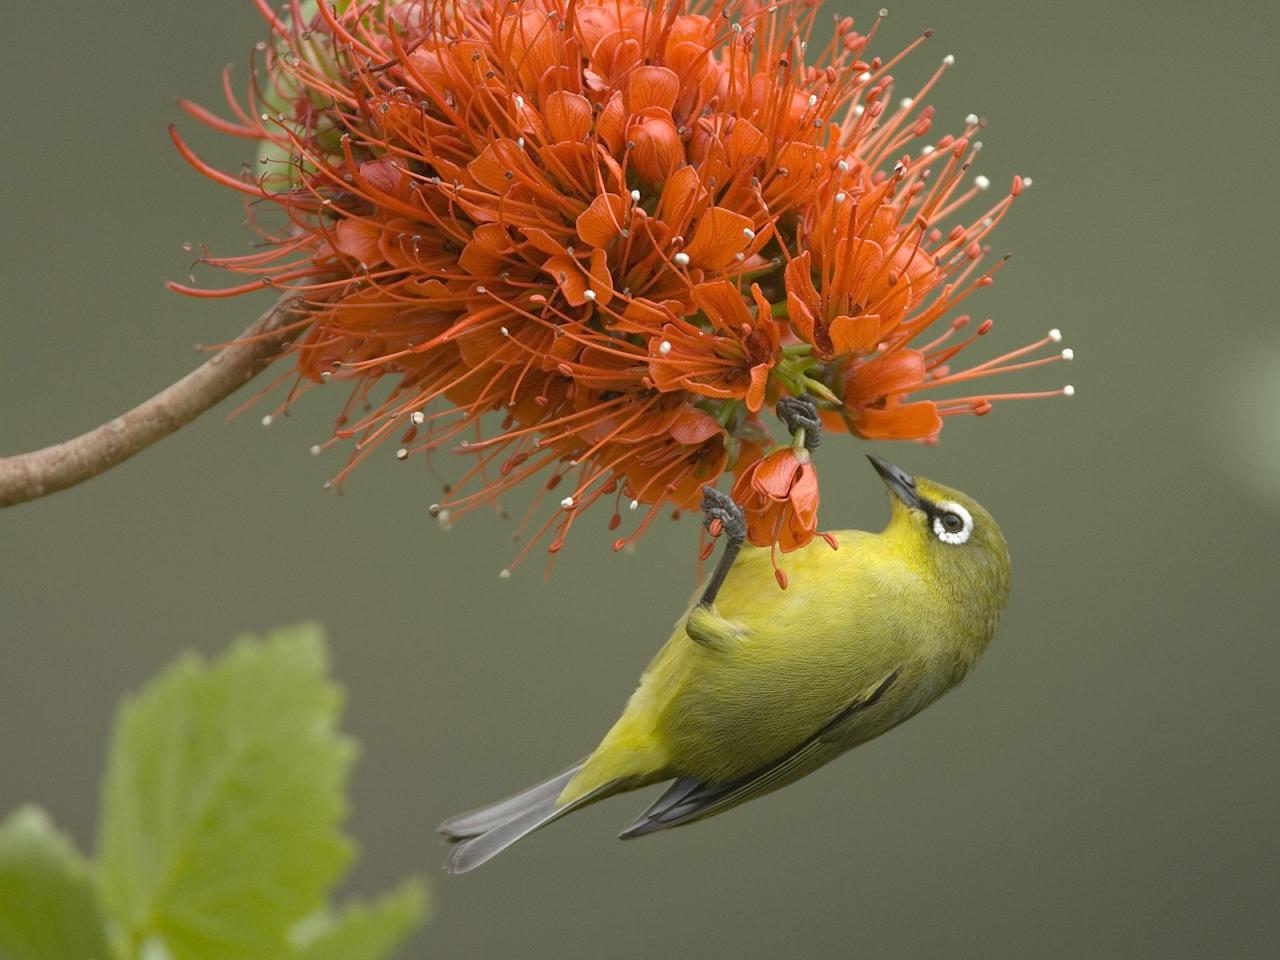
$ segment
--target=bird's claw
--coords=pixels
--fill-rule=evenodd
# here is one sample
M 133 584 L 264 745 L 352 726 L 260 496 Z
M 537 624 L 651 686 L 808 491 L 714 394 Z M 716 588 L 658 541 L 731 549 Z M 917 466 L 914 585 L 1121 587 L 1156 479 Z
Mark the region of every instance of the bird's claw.
M 704 526 L 709 528 L 714 521 L 719 521 L 724 532 L 731 541 L 740 542 L 745 539 L 747 530 L 745 516 L 741 508 L 729 494 L 709 485 L 703 487 L 702 511 L 704 515 Z
M 818 412 L 816 403 L 811 396 L 805 396 L 786 396 L 778 400 L 776 407 L 777 416 L 793 435 L 802 428 L 805 432 L 804 446 L 812 452 L 820 444 L 822 435 L 822 422 Z

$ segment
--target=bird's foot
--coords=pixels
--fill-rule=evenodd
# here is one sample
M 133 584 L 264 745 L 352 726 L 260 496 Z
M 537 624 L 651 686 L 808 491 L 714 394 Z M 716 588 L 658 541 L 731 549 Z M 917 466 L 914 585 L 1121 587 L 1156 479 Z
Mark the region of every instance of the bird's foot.
M 813 451 L 820 444 L 822 436 L 822 422 L 818 412 L 816 403 L 813 398 L 806 395 L 795 397 L 787 396 L 778 400 L 776 407 L 777 416 L 794 436 L 800 431 L 804 431 L 803 443 L 806 449 Z
M 745 516 L 741 508 L 729 494 L 709 485 L 703 487 L 702 511 L 704 515 L 704 524 L 709 530 L 713 521 L 718 521 L 723 531 L 731 542 L 740 543 L 745 540 L 747 530 Z
M 746 538 L 747 526 L 742 508 L 733 500 L 732 496 L 708 485 L 703 487 L 702 507 L 706 529 L 714 531 L 713 524 L 718 525 L 726 536 L 727 542 L 716 566 L 708 580 L 699 604 L 703 607 L 711 607 Z

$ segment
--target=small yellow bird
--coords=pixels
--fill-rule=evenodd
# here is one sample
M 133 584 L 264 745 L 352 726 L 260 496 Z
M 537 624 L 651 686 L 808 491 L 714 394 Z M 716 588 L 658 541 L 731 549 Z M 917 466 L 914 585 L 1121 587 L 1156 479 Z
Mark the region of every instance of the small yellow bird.
M 769 549 L 742 547 L 745 531 L 741 512 L 725 493 L 706 488 L 703 513 L 721 522 L 728 544 L 705 588 L 644 673 L 622 715 L 589 757 L 553 778 L 508 799 L 447 821 L 439 828 L 451 844 L 445 868 L 455 874 L 474 869 L 530 833 L 571 812 L 612 795 L 671 780 L 669 787 L 620 837 L 633 838 L 707 817 L 793 782 L 838 756 L 904 722 L 959 683 L 991 641 L 1010 590 L 1010 563 L 1005 538 L 989 513 L 965 494 L 908 474 L 877 456 L 869 457 L 891 492 L 891 519 L 882 533 L 836 532 L 836 551 L 819 538 L 790 555 L 788 590 L 775 586 Z M 807 446 L 817 445 L 815 420 L 791 409 L 784 422 L 807 426 Z

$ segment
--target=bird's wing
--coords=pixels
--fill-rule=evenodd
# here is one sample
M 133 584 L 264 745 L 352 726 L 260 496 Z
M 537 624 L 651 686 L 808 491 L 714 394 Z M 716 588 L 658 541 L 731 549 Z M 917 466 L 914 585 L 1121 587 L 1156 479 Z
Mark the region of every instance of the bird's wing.
M 707 817 L 792 782 L 843 752 L 846 746 L 839 735 L 853 717 L 877 702 L 898 679 L 896 669 L 856 697 L 814 734 L 780 758 L 750 773 L 729 782 L 712 782 L 690 777 L 677 778 L 643 815 L 619 835 L 624 839 L 637 837 Z

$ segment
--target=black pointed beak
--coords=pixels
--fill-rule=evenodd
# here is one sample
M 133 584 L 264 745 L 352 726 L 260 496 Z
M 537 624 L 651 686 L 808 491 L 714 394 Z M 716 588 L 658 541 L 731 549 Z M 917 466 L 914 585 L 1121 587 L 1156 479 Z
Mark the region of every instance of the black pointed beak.
M 918 509 L 924 509 L 924 503 L 917 490 L 914 478 L 898 467 L 874 454 L 866 454 L 869 460 L 892 494 L 906 506 Z

